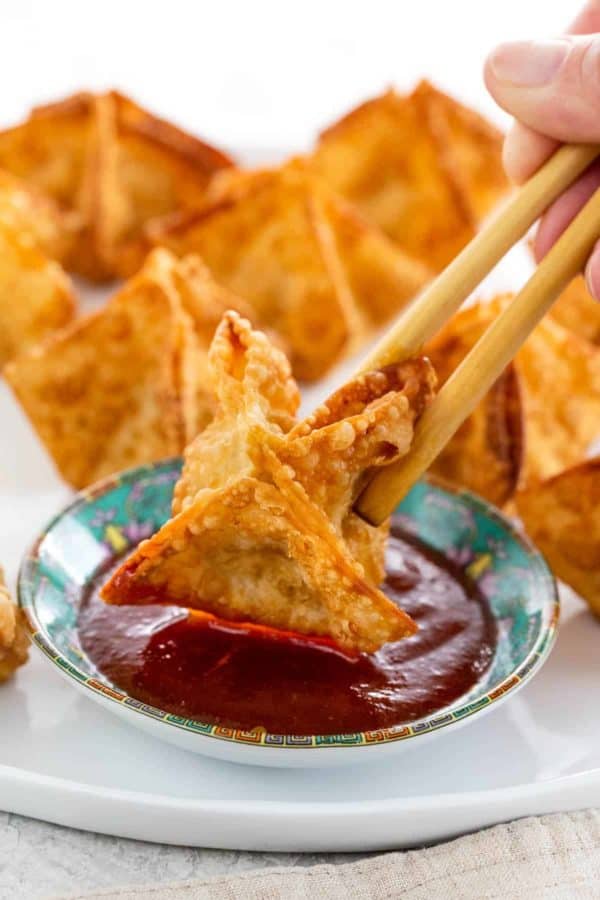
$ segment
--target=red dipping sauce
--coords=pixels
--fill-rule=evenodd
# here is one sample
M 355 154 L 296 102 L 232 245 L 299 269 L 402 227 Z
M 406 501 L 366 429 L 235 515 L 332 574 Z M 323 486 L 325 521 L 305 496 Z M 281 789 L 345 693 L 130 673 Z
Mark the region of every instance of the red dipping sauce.
M 260 726 L 270 732 L 300 735 L 365 731 L 409 722 L 435 712 L 462 696 L 476 683 L 492 661 L 496 644 L 496 628 L 485 598 L 451 561 L 393 527 L 388 549 L 384 592 L 415 619 L 420 629 L 414 636 L 386 645 L 374 654 L 350 658 L 326 641 L 233 625 L 197 616 L 171 606 L 107 606 L 99 597 L 99 589 L 108 576 L 105 572 L 92 587 L 78 616 L 81 647 L 112 683 L 139 700 L 186 718 L 247 730 Z

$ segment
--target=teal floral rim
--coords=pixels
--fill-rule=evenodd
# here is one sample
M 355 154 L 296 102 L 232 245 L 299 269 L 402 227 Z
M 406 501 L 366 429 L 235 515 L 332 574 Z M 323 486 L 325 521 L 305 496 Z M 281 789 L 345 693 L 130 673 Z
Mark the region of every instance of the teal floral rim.
M 452 705 L 425 719 L 384 729 L 347 734 L 307 735 L 270 734 L 263 729 L 243 731 L 180 717 L 136 700 L 109 682 L 82 651 L 77 636 L 78 608 L 90 582 L 116 559 L 159 528 L 169 516 L 172 491 L 181 469 L 181 460 L 176 458 L 141 467 L 107 478 L 80 494 L 47 525 L 22 563 L 17 592 L 34 644 L 66 675 L 106 700 L 170 726 L 216 739 L 273 748 L 306 748 L 374 745 L 408 739 L 435 731 L 491 707 L 523 684 L 538 670 L 550 651 L 556 635 L 559 607 L 556 584 L 542 556 L 506 517 L 480 498 L 428 479 L 417 484 L 397 509 L 403 525 L 421 540 L 446 554 L 472 578 L 487 597 L 498 627 L 498 645 L 492 664 L 474 688 Z

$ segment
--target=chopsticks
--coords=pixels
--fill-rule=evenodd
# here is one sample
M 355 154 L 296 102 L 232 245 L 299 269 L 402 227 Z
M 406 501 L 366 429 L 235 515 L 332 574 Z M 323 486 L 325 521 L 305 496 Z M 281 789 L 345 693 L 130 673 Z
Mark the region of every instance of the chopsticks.
M 354 510 L 369 523 L 377 525 L 386 519 L 412 486 L 423 474 L 501 374 L 528 336 L 573 277 L 580 272 L 600 235 L 600 192 L 599 188 L 554 245 L 526 284 L 485 333 L 443 386 L 417 424 L 411 449 L 402 459 L 379 470 L 355 503 Z M 373 370 L 416 354 L 458 308 L 476 286 L 560 193 L 581 174 L 600 152 L 598 145 L 565 145 L 516 193 L 495 219 L 490 222 L 406 311 L 359 368 L 361 372 Z

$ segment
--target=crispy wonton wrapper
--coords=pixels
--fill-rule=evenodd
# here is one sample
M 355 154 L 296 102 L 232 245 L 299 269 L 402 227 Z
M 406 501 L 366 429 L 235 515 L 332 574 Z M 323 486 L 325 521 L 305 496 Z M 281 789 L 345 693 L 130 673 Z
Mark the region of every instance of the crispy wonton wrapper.
M 550 314 L 555 321 L 559 322 L 562 326 L 594 344 L 600 345 L 600 303 L 593 298 L 588 291 L 583 276 L 578 276 L 561 295 L 551 309 Z
M 382 577 L 386 527 L 371 528 L 350 510 L 369 470 L 404 455 L 411 444 L 414 423 L 431 397 L 435 375 L 425 359 L 417 359 L 360 377 L 337 392 L 309 418 L 295 425 L 298 394 L 285 357 L 235 313 L 228 313 L 219 328 L 210 351 L 212 378 L 220 402 L 214 422 L 187 448 L 183 473 L 174 493 L 173 516 L 150 540 L 144 541 L 102 589 L 105 601 L 118 604 L 161 602 L 191 607 L 231 620 L 255 622 L 282 629 L 330 637 L 349 651 L 372 651 L 386 642 L 411 634 L 416 626 L 377 587 Z
M 29 644 L 21 612 L 14 604 L 5 585 L 3 572 L 0 566 L 0 684 L 10 678 L 16 669 L 27 661 Z
M 201 261 L 191 256 L 180 261 L 163 249 L 150 255 L 143 269 L 121 289 L 102 310 L 83 317 L 43 345 L 13 361 L 6 369 L 6 377 L 64 478 L 78 489 L 105 475 L 133 466 L 182 452 L 184 447 L 213 416 L 214 398 L 208 383 L 206 350 L 214 329 L 226 308 L 248 309 L 246 304 L 215 284 Z
M 365 223 L 355 210 L 300 167 L 292 164 L 277 170 L 237 174 L 223 180 L 216 199 L 199 211 L 180 214 L 152 224 L 148 230 L 150 240 L 180 253 L 198 252 L 207 263 L 216 279 L 252 302 L 261 323 L 267 323 L 287 341 L 295 375 L 308 381 L 321 377 L 340 356 L 356 347 L 375 327 L 401 309 L 428 279 L 429 271 L 396 248 L 383 234 Z
M 149 218 L 200 204 L 212 173 L 232 163 L 226 155 L 140 107 L 128 98 L 113 91 L 103 95 L 80 93 L 62 101 L 34 109 L 24 123 L 0 133 L 0 166 L 29 182 L 78 218 L 79 233 L 68 259 L 68 266 L 81 274 L 100 280 L 112 277 L 125 268 L 130 243 L 135 243 L 144 224 Z
M 522 469 L 523 453 L 523 421 L 519 378 L 514 366 L 510 365 L 431 466 L 434 473 L 452 482 L 466 487 L 498 506 L 504 505 L 512 496 L 517 487 Z M 476 315 L 466 311 L 457 315 L 425 349 L 434 366 L 440 385 L 445 382 L 480 336 L 481 327 Z
M 381 230 L 370 225 L 354 206 L 339 195 L 335 195 L 313 176 L 303 160 L 294 159 L 278 170 L 253 170 L 227 169 L 215 174 L 207 191 L 208 202 L 216 207 L 243 201 L 244 197 L 265 190 L 277 191 L 283 199 L 292 204 L 294 192 L 301 197 L 303 190 L 312 193 L 315 200 L 320 200 L 322 212 L 326 215 L 335 237 L 336 248 L 347 280 L 360 314 L 356 319 L 368 328 L 379 327 L 403 308 L 409 296 L 414 296 L 431 276 L 431 271 L 402 251 L 392 242 L 382 238 Z M 149 225 L 148 233 L 160 236 L 161 222 Z
M 35 245 L 34 239 L 25 231 L 17 231 L 0 220 L 0 367 L 15 356 L 64 326 L 74 317 L 75 301 L 69 278 L 57 263 L 48 259 Z
M 435 270 L 442 269 L 472 237 L 479 222 L 508 187 L 501 163 L 501 134 L 480 116 L 423 81 L 409 96 L 402 96 L 392 90 L 359 106 L 322 133 L 317 147 L 308 162 L 331 186 L 355 204 L 369 221 L 379 226 L 400 246 Z
M 586 460 L 542 483 L 536 484 L 518 493 L 516 499 L 517 509 L 528 533 L 546 557 L 551 568 L 559 578 L 568 584 L 588 602 L 593 612 L 600 617 L 600 458 Z
M 0 170 L 0 225 L 8 227 L 30 242 L 44 254 L 52 259 L 62 262 L 70 255 L 78 230 L 78 217 L 65 212 L 52 200 L 37 189 L 6 171 Z
M 600 431 L 600 349 L 567 330 L 548 317 L 534 331 L 513 361 L 514 372 L 507 371 L 469 420 L 451 441 L 436 462 L 434 470 L 445 477 L 480 493 L 497 503 L 507 501 L 517 486 L 548 478 L 580 460 Z M 426 348 L 444 381 L 512 297 L 505 295 L 489 303 L 481 302 L 458 313 Z

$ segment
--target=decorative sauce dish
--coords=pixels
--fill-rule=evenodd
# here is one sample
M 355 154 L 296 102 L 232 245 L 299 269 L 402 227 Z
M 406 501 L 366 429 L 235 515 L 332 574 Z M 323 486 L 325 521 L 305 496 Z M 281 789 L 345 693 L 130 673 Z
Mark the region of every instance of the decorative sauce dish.
M 395 753 L 475 720 L 514 694 L 540 669 L 554 642 L 559 610 L 555 581 L 540 554 L 505 516 L 480 498 L 427 479 L 416 485 L 397 510 L 393 520 L 408 543 L 414 540 L 429 559 L 445 558 L 458 579 L 468 583 L 486 605 L 495 637 L 489 659 L 479 666 L 474 683 L 456 687 L 459 696 L 439 691 L 439 707 L 418 716 L 418 706 L 405 716 L 377 718 L 355 719 L 347 710 L 338 718 L 346 727 L 335 729 L 335 714 L 321 734 L 300 728 L 276 730 L 277 720 L 293 728 L 293 665 L 308 665 L 309 673 L 322 658 L 335 676 L 330 695 L 348 696 L 347 672 L 357 672 L 357 681 L 373 668 L 368 660 L 347 660 L 329 646 L 306 646 L 306 639 L 281 646 L 272 636 L 237 625 L 206 632 L 225 644 L 214 665 L 201 671 L 196 685 L 180 657 L 181 645 L 162 637 L 181 631 L 182 610 L 169 619 L 169 607 L 141 607 L 153 613 L 123 632 L 124 648 L 137 663 L 127 686 L 117 669 L 104 665 L 102 634 L 88 627 L 102 604 L 93 605 L 94 588 L 140 541 L 154 533 L 169 516 L 172 491 L 181 469 L 181 460 L 171 459 L 108 478 L 81 493 L 49 523 L 23 562 L 19 578 L 19 599 L 35 646 L 80 691 L 132 725 L 188 751 L 241 763 L 283 767 L 327 766 L 356 763 Z M 230 658 L 240 645 L 251 667 L 234 682 L 236 703 L 220 717 L 218 703 L 208 722 L 169 701 L 169 710 L 147 700 L 153 661 L 159 653 L 161 680 L 191 684 L 197 694 L 202 683 L 212 689 L 213 672 L 224 666 L 228 677 L 235 675 Z M 262 706 L 258 726 L 231 718 L 244 704 L 244 684 L 252 674 L 246 691 L 257 708 L 257 678 L 269 678 L 272 684 L 270 707 Z M 322 686 L 310 675 L 305 692 L 314 698 L 306 722 L 324 723 Z M 266 643 L 280 652 L 281 681 L 268 668 L 255 671 Z M 119 620 L 101 619 L 108 638 L 118 637 Z M 108 613 L 121 616 L 131 607 L 114 607 Z M 380 685 L 383 698 L 397 683 Z M 424 650 L 417 645 L 412 657 L 418 658 Z M 237 632 L 231 648 L 228 633 Z M 416 664 L 405 657 L 402 667 Z M 238 644 L 241 630 L 246 643 Z

